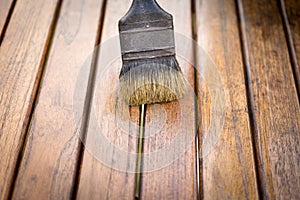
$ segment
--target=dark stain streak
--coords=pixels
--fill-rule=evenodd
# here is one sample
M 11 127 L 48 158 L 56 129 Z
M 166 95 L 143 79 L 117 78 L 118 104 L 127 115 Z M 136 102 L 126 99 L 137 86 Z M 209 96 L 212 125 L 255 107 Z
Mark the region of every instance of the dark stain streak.
M 7 14 L 5 21 L 2 27 L 2 31 L 0 31 L 0 48 L 2 43 L 2 42 L 5 36 L 5 34 L 12 16 L 14 9 L 16 5 L 17 0 L 14 0 L 12 1 Z
M 20 179 L 21 181 L 23 178 L 24 173 L 25 169 L 27 169 L 28 162 L 32 151 L 32 147 L 35 130 L 36 124 L 36 120 L 34 120 L 34 116 L 32 121 L 30 122 L 28 134 L 26 136 L 23 146 L 26 147 L 26 151 L 23 147 L 23 152 L 21 152 L 19 153 L 23 155 L 22 158 L 22 165 L 20 165 L 20 166 L 17 173 L 14 186 L 14 191 L 18 190 L 19 189 L 18 187 L 20 183 Z
M 78 10 L 69 8 L 73 5 L 71 0 L 69 0 L 66 6 L 68 9 L 65 10 L 72 10 L 75 13 L 72 13 L 73 15 L 69 12 L 66 12 L 61 15 L 62 23 L 59 29 L 65 40 L 67 44 L 71 44 L 75 38 L 78 33 L 79 32 L 82 19 L 83 10 L 84 6 L 84 0 L 81 0 L 79 7 L 80 10 Z M 78 20 L 76 20 L 76 27 L 74 28 L 70 28 L 74 26 L 74 22 L 70 25 L 69 19 L 70 20 L 73 22 L 75 21 L 74 18 L 78 18 Z M 74 11 L 75 10 L 76 10 L 76 14 Z
M 59 184 L 65 179 L 72 179 L 73 177 L 72 171 L 73 173 L 75 166 L 75 164 L 71 165 L 72 166 L 64 164 L 67 163 L 74 163 L 70 161 L 74 158 L 74 154 L 75 156 L 78 149 L 79 148 L 77 148 L 80 141 L 76 142 L 73 141 L 75 140 L 79 140 L 78 136 L 79 126 L 80 128 L 80 123 L 78 123 L 71 138 L 67 141 L 66 142 L 59 155 L 56 162 L 53 173 L 52 174 L 52 179 L 50 189 L 50 199 L 56 199 L 63 196 L 64 185 Z M 61 187 L 57 187 L 57 185 L 61 185 Z M 71 195 L 71 191 L 69 191 L 70 196 Z M 57 192 L 58 188 L 59 189 L 61 190 Z M 67 159 L 67 161 L 64 160 Z
M 10 95 L 9 96 L 8 101 L 4 102 L 3 105 L 6 105 L 6 108 L 3 115 L 4 115 L 2 126 L 3 129 L 4 127 L 5 122 L 7 122 L 7 117 L 12 110 L 11 105 L 14 105 L 14 102 L 12 101 L 13 97 L 16 97 L 12 94 Z M 16 88 L 16 86 L 18 82 L 19 81 L 14 81 L 11 88 L 12 88 L 12 90 L 8 89 L 10 91 L 19 91 Z M 20 77 L 20 74 L 22 70 L 20 69 L 19 69 L 17 74 L 15 73 L 13 74 L 17 76 L 15 77 Z M 12 77 L 12 80 L 18 80 L 18 78 L 16 78 Z M 13 73 L 12 71 L 14 70 L 12 70 L 9 72 Z M 7 81 L 7 83 L 10 83 L 10 81 Z M 10 77 L 10 74 L 7 76 Z
M 247 28 L 246 24 L 249 23 L 244 19 L 247 18 L 243 8 L 244 6 L 241 0 L 236 0 L 236 12 L 238 17 L 239 23 L 240 42 L 243 55 L 244 71 L 244 75 L 246 84 L 247 100 L 247 104 L 249 112 L 249 116 L 251 133 L 252 146 L 255 164 L 256 179 L 257 183 L 259 197 L 267 199 L 269 198 L 268 189 L 266 183 L 267 180 L 264 167 L 264 163 L 262 153 L 261 141 L 258 128 L 255 112 L 255 92 L 252 84 L 253 79 L 251 74 L 250 63 L 251 62 L 250 57 L 255 52 L 251 51 L 249 52 L 248 48 L 253 49 L 253 40 Z M 254 74 L 253 78 L 257 77 L 257 73 L 254 67 Z M 257 79 L 254 79 L 256 84 L 258 85 Z M 254 62 L 254 66 L 256 66 L 255 59 Z

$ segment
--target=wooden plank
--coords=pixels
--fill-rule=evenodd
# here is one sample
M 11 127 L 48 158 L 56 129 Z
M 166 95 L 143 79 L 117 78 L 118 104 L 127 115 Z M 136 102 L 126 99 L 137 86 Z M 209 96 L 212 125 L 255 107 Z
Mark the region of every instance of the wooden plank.
M 195 144 L 194 142 L 196 130 L 195 125 L 195 108 L 193 96 L 189 92 L 183 100 L 164 104 L 147 105 L 144 145 L 142 170 L 141 199 L 197 199 L 197 190 L 195 162 Z M 172 1 L 164 0 L 157 0 L 162 8 L 173 15 L 174 21 L 174 27 L 176 35 L 177 58 L 183 71 L 185 76 L 189 83 L 189 89 L 193 91 L 194 81 L 194 69 L 191 65 L 193 62 L 192 58 L 193 54 L 192 41 L 191 1 L 181 0 Z M 183 149 L 180 145 L 187 146 Z M 176 141 L 180 138 L 180 142 Z
M 10 13 L 10 9 L 12 9 L 13 4 L 14 0 L 1 0 L 0 3 L 0 37 L 1 35 L 0 39 L 0 43 L 1 45 L 2 36 L 4 29 L 5 24 L 9 17 Z
M 300 24 L 299 20 L 300 16 L 300 1 L 294 0 L 281 0 L 281 6 L 283 14 L 284 21 L 286 28 L 286 33 L 291 57 L 291 61 L 293 66 L 295 79 L 298 86 L 298 97 L 299 99 L 300 91 L 300 71 L 299 67 L 300 59 Z
M 299 162 L 300 142 L 300 123 L 299 119 L 300 113 L 299 104 L 291 66 L 289 58 L 289 54 L 286 40 L 278 6 L 276 1 L 259 0 L 255 1 L 246 0 L 242 1 L 238 1 L 242 29 L 247 70 L 248 82 L 251 96 L 251 100 L 254 124 L 256 148 L 259 162 L 260 183 L 263 189 L 262 192 L 263 197 L 267 199 L 299 199 L 300 177 L 300 166 Z
M 80 173 L 77 199 L 133 199 L 135 192 L 135 177 L 137 153 L 137 141 L 139 126 L 138 127 L 139 117 L 139 107 L 134 107 L 130 108 L 118 97 L 118 79 L 121 66 L 121 56 L 118 32 L 118 20 L 125 15 L 131 4 L 132 0 L 108 0 L 107 3 L 103 28 L 95 82 L 95 89 L 92 98 L 92 104 L 87 132 L 87 136 Z
M 253 153 L 251 139 L 251 133 L 248 114 L 242 55 L 237 18 L 234 0 L 212 0 L 200 2 L 198 0 L 196 6 L 197 22 L 198 44 L 205 51 L 215 64 L 215 72 L 214 76 L 218 74 L 221 78 L 222 86 L 226 95 L 225 104 L 225 109 L 226 115 L 223 127 L 221 127 L 217 142 L 211 152 L 202 152 L 203 155 L 201 172 L 202 176 L 202 198 L 207 199 L 258 199 L 258 195 L 256 183 L 255 165 L 253 157 Z M 214 88 L 210 88 L 209 82 L 216 78 L 203 74 L 204 78 L 199 77 L 198 89 L 201 96 L 197 101 L 201 109 L 199 118 L 201 122 L 200 130 L 202 137 L 200 141 L 200 146 L 204 147 L 209 129 L 213 129 L 214 121 L 222 120 L 221 116 L 213 117 L 211 93 Z M 203 55 L 199 55 L 199 64 L 200 68 L 206 66 L 202 59 Z
M 0 170 L 0 198 L 3 199 L 7 198 L 13 179 L 15 166 L 22 147 L 23 142 L 29 119 L 30 114 L 41 74 L 42 66 L 49 41 L 49 37 L 51 34 L 53 19 L 58 1 L 54 0 L 38 0 L 33 2 L 29 2 L 25 0 L 19 0 L 14 13 L 10 21 L 10 25 L 6 31 L 6 36 L 1 44 L 0 53 L 0 145 L 0 155 L 1 159 Z
M 43 199 L 47 198 L 52 199 L 56 199 L 60 198 L 67 199 L 71 198 L 78 157 L 79 144 L 79 136 L 82 120 L 84 103 L 91 64 L 91 59 L 88 59 L 94 49 L 101 12 L 102 0 L 87 0 L 89 1 L 78 0 L 74 1 L 68 0 L 63 2 L 53 41 L 41 87 L 37 104 L 31 121 L 31 125 L 29 129 L 27 142 L 15 186 L 13 197 L 15 199 Z

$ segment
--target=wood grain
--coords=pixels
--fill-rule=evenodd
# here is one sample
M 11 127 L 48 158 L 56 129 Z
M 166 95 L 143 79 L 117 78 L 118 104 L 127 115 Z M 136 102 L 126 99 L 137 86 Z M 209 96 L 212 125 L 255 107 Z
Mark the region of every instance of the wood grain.
M 255 169 L 251 139 L 251 132 L 249 122 L 242 56 L 237 19 L 234 0 L 211 0 L 209 1 L 197 1 L 196 6 L 198 43 L 212 60 L 215 64 L 215 72 L 213 76 L 220 76 L 225 95 L 225 118 L 224 125 L 222 126 L 215 145 L 209 153 L 202 149 L 202 167 L 201 171 L 202 177 L 202 199 L 258 199 Z M 200 96 L 198 103 L 201 110 L 199 115 L 200 123 L 199 131 L 202 137 L 200 141 L 200 148 L 204 148 L 207 138 L 210 136 L 208 131 L 215 126 L 215 121 L 223 121 L 221 116 L 214 117 L 212 105 L 213 100 L 210 92 L 218 88 L 213 88 L 208 84 L 216 77 L 210 77 L 204 73 L 198 76 L 198 88 Z M 205 55 L 199 55 L 198 59 L 200 71 L 210 71 L 206 67 L 211 67 L 202 57 Z M 220 110 L 218 115 L 222 115 L 222 110 Z
M 135 107 L 129 108 L 120 98 L 118 94 L 118 79 L 120 70 L 122 65 L 119 39 L 118 32 L 118 21 L 125 15 L 131 4 L 131 0 L 108 0 L 106 8 L 101 40 L 94 90 L 92 97 L 91 109 L 88 126 L 85 146 L 80 174 L 77 198 L 80 199 L 133 199 L 135 194 L 135 177 L 137 153 L 137 141 L 139 126 L 139 108 Z
M 99 20 L 101 13 L 102 0 L 90 0 L 86 1 L 80 0 L 72 1 L 68 0 L 63 2 L 52 45 L 42 83 L 37 104 L 31 120 L 26 146 L 16 182 L 13 195 L 13 199 L 42 199 L 46 198 L 53 199 L 67 199 L 71 197 L 75 171 L 78 158 L 79 140 L 80 129 L 81 127 L 84 103 L 91 64 L 91 59 L 88 59 L 93 51 L 96 39 Z
M 1 44 L 1 40 L 5 25 L 6 21 L 9 20 L 8 18 L 10 14 L 10 9 L 11 9 L 13 5 L 13 1 L 15 0 L 1 0 L 0 3 L 0 37 L 1 35 L 0 40 L 0 46 Z
M 300 1 L 294 0 L 282 0 L 281 3 L 283 15 L 286 20 L 287 21 L 284 21 L 286 28 L 286 33 L 289 44 L 289 48 L 291 57 L 291 61 L 293 65 L 295 79 L 298 86 L 298 97 L 299 99 L 300 91 L 300 71 L 299 67 L 300 59 L 300 20 L 299 22 L 300 14 Z
M 40 78 L 47 47 L 51 33 L 52 23 L 58 1 L 52 0 L 38 0 L 33 2 L 29 2 L 25 0 L 19 0 L 15 8 L 15 12 L 10 21 L 10 25 L 6 31 L 6 36 L 3 41 L 0 50 L 0 141 L 0 155 L 1 159 L 0 166 L 0 198 L 3 199 L 8 197 L 9 190 L 11 186 L 15 167 L 25 136 L 31 110 L 37 88 Z
M 164 104 L 148 105 L 147 108 L 145 128 L 144 149 L 143 156 L 141 192 L 141 199 L 197 199 L 197 183 L 195 165 L 195 145 L 194 141 L 196 132 L 195 123 L 194 97 L 192 92 L 187 94 L 183 100 Z M 181 0 L 172 1 L 164 0 L 158 1 L 162 8 L 173 15 L 174 25 L 176 36 L 177 58 L 183 71 L 185 76 L 189 83 L 189 89 L 193 92 L 194 83 L 194 69 L 191 65 L 193 62 L 192 58 L 193 54 L 192 44 L 191 40 L 192 36 L 191 1 Z M 187 145 L 186 148 L 182 148 L 181 145 Z M 177 138 L 181 138 L 179 143 Z
M 245 55 L 249 81 L 248 85 L 252 93 L 251 100 L 253 111 L 253 116 L 255 131 L 256 150 L 259 157 L 260 178 L 263 189 L 263 197 L 267 199 L 299 199 L 300 177 L 300 164 L 299 160 L 300 144 L 300 122 L 299 120 L 300 112 L 298 99 L 288 52 L 287 44 L 281 19 L 276 1 L 261 0 L 257 1 L 243 0 L 245 1 L 238 1 L 240 15 L 242 26 L 243 39 L 245 43 Z

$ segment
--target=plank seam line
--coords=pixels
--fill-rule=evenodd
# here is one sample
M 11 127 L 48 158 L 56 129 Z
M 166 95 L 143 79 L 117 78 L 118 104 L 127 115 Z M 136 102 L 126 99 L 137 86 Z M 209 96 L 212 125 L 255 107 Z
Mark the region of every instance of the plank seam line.
M 277 0 L 278 6 L 280 11 L 281 17 L 282 22 L 284 30 L 288 48 L 291 65 L 293 73 L 294 80 L 296 88 L 296 90 L 298 98 L 298 102 L 299 102 L 300 94 L 300 77 L 299 66 L 297 60 L 296 52 L 294 47 L 294 43 L 290 28 L 287 14 L 285 5 L 284 0 Z
M 34 84 L 33 91 L 31 97 L 32 103 L 29 104 L 25 119 L 24 125 L 25 127 L 22 132 L 21 135 L 21 141 L 19 145 L 19 147 L 17 159 L 14 170 L 13 175 L 11 182 L 11 186 L 9 189 L 8 195 L 8 199 L 12 199 L 12 198 L 16 183 L 19 172 L 19 168 L 21 165 L 24 155 L 28 140 L 31 121 L 34 113 L 39 96 L 42 85 L 43 79 L 46 70 L 47 63 L 52 45 L 52 41 L 55 34 L 56 27 L 57 23 L 60 13 L 62 5 L 63 0 L 58 0 L 54 11 L 53 18 L 50 25 L 48 32 L 47 37 L 44 48 L 38 71 L 36 76 L 36 80 Z
M 240 43 L 242 51 L 243 64 L 244 68 L 244 76 L 246 88 L 247 103 L 249 119 L 250 124 L 251 140 L 254 160 L 255 166 L 255 170 L 258 193 L 260 199 L 269 199 L 266 185 L 267 185 L 263 159 L 262 154 L 261 156 L 262 148 L 260 142 L 258 126 L 256 121 L 255 110 L 254 97 L 252 87 L 250 66 L 250 62 L 248 46 L 246 32 L 246 24 L 245 20 L 243 7 L 242 0 L 235 0 L 237 17 L 239 23 L 238 27 L 240 36 Z
M 13 1 L 9 9 L 7 17 L 3 26 L 2 32 L 0 34 L 0 48 L 2 43 L 2 42 L 5 36 L 6 31 L 8 27 L 10 20 L 14 10 L 17 0 L 13 0 Z
M 200 93 L 198 85 L 198 78 L 199 78 L 197 73 L 196 66 L 197 66 L 199 61 L 197 55 L 198 55 L 197 44 L 198 39 L 197 26 L 198 26 L 197 19 L 197 13 L 196 4 L 195 0 L 191 0 L 191 24 L 192 28 L 193 46 L 193 54 L 194 76 L 194 90 L 195 94 L 196 94 L 194 98 L 195 106 L 195 160 L 195 177 L 196 181 L 197 199 L 198 200 L 204 199 L 203 182 L 203 174 L 202 153 L 200 145 L 202 142 L 202 138 L 199 134 L 201 126 L 199 124 L 198 126 L 199 118 L 199 114 L 201 114 L 201 106 L 198 105 L 198 98 L 200 98 Z
M 80 131 L 80 136 L 81 140 L 78 141 L 79 145 L 79 150 L 77 156 L 77 161 L 73 178 L 73 184 L 71 194 L 71 199 L 77 199 L 78 191 L 80 180 L 81 169 L 83 161 L 84 153 L 84 144 L 87 134 L 89 121 L 90 119 L 90 115 L 91 107 L 93 99 L 93 95 L 95 87 L 95 82 L 97 71 L 97 62 L 99 57 L 99 53 L 101 50 L 99 49 L 99 45 L 101 41 L 102 35 L 103 25 L 105 17 L 106 10 L 107 0 L 103 0 L 102 5 L 99 12 L 100 12 L 100 17 L 99 15 L 97 34 L 95 39 L 94 50 L 92 58 L 91 68 L 90 70 L 87 88 L 83 111 L 82 120 Z
M 137 159 L 137 163 L 135 177 L 135 195 L 134 199 L 137 200 L 141 199 L 142 194 L 143 170 L 143 161 L 144 145 L 145 141 L 143 137 L 144 137 L 146 120 L 146 115 L 147 105 L 144 104 L 140 106 L 139 111 L 140 115 L 139 122 L 139 135 L 137 147 L 138 152 Z

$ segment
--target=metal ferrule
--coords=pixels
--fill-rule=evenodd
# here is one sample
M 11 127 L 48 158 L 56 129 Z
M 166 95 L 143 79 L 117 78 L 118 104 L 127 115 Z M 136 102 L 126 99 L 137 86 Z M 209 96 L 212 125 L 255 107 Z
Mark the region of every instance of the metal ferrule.
M 120 34 L 121 48 L 123 62 L 124 61 L 140 59 L 149 59 L 158 57 L 169 56 L 175 55 L 174 36 L 173 32 L 172 27 L 167 28 L 159 29 L 158 28 L 134 29 L 129 31 L 121 32 Z

